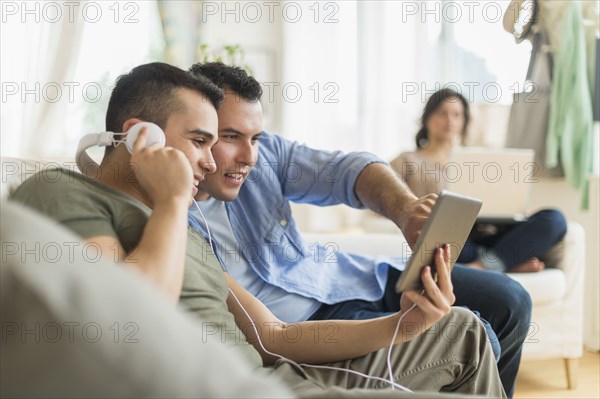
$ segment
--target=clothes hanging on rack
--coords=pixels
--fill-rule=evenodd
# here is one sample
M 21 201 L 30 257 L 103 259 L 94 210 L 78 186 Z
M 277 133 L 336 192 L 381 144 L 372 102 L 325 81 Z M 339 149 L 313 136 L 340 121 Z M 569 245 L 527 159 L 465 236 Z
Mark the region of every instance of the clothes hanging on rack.
M 551 167 L 557 166 L 560 159 L 568 182 L 575 188 L 580 188 L 585 185 L 588 173 L 592 172 L 593 140 L 593 123 L 590 87 L 588 79 L 586 41 L 580 3 L 575 0 L 569 4 L 564 20 L 560 46 L 554 58 L 553 87 L 550 104 L 549 126 L 546 144 L 546 166 Z
M 596 53 L 594 58 L 595 62 L 594 71 L 594 98 L 593 102 L 594 116 L 594 121 L 600 121 L 600 38 L 596 38 L 595 49 Z
M 546 148 L 546 140 L 548 128 L 550 101 L 552 90 L 552 55 L 547 49 L 549 44 L 547 32 L 543 27 L 535 26 L 530 37 L 533 45 L 531 57 L 526 78 L 525 91 L 513 94 L 513 102 L 510 113 L 506 143 L 506 147 L 534 149 L 535 153 L 535 162 L 538 167 L 537 176 L 549 176 L 556 177 L 565 176 L 560 164 L 552 168 L 545 168 Z

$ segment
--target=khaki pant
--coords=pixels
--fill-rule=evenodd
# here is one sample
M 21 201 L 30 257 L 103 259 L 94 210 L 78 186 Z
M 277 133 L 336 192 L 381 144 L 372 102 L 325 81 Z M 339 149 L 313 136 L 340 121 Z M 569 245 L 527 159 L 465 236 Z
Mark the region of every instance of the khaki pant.
M 303 367 L 286 360 L 279 360 L 270 373 L 277 375 L 293 392 L 303 397 L 426 397 L 447 396 L 434 394 L 441 391 L 464 395 L 479 395 L 489 397 L 505 398 L 492 350 L 486 337 L 485 329 L 471 312 L 462 308 L 453 308 L 452 312 L 426 332 L 406 343 L 394 346 L 391 355 L 391 361 L 395 383 L 405 386 L 416 393 L 404 392 L 398 389 L 393 391 L 388 382 L 369 379 L 343 371 Z M 387 356 L 388 352 L 386 348 L 359 358 L 327 364 L 327 366 L 349 369 L 388 380 Z

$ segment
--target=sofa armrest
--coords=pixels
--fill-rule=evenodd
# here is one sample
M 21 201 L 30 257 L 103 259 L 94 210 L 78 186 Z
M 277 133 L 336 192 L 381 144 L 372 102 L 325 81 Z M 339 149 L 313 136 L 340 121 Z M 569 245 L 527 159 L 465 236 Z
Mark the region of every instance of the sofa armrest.
M 332 234 L 324 233 L 308 233 L 303 235 L 307 242 L 334 243 L 338 246 L 339 250 L 373 256 L 401 256 L 407 261 L 412 252 L 401 234 L 384 234 L 336 233 Z M 566 281 L 566 293 L 582 287 L 585 257 L 585 233 L 583 228 L 580 224 L 569 221 L 566 236 L 542 257 L 548 268 L 560 269 L 565 275 Z
M 585 266 L 585 232 L 582 226 L 575 222 L 568 222 L 567 231 L 564 238 L 551 249 L 542 257 L 548 268 L 560 269 L 565 273 L 566 279 L 566 286 L 567 292 L 571 292 L 572 290 L 581 288 Z
M 61 167 L 78 172 L 75 162 L 67 160 L 60 160 L 56 161 L 24 159 L 9 157 L 2 157 L 0 160 L 1 177 L 0 182 L 0 199 L 5 200 L 12 195 L 21 183 L 30 177 L 40 172 L 48 172 L 48 175 L 43 175 L 42 178 L 53 179 L 56 177 L 54 172 L 49 172 L 53 169 Z

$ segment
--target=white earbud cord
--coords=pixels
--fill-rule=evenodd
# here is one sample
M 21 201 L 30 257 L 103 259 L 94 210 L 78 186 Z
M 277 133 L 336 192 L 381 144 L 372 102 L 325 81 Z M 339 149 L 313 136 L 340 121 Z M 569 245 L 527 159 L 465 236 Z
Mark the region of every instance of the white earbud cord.
M 391 363 L 391 352 L 400 327 L 401 322 L 406 315 L 416 307 L 416 303 L 404 313 L 401 315 L 397 323 L 389 348 L 387 358 L 387 363 L 389 375 L 389 380 L 384 378 L 367 375 L 354 370 L 335 367 L 330 366 L 316 365 L 301 363 L 298 365 L 305 367 L 336 370 L 358 375 L 365 378 L 389 383 L 393 390 L 396 388 L 408 392 L 414 392 L 400 384 L 394 382 L 393 377 L 393 371 Z M 252 319 L 233 291 L 230 288 L 229 291 L 248 319 L 251 323 L 253 329 L 260 346 L 264 352 L 278 358 L 286 360 L 291 360 L 280 355 L 267 350 L 263 344 L 257 329 L 256 324 Z M 200 208 L 197 202 L 194 199 L 193 201 L 203 220 L 207 229 L 209 244 L 212 250 L 212 239 L 209 227 L 207 221 Z M 222 266 L 227 271 L 224 265 Z
M 414 392 L 409 389 L 393 381 L 393 379 L 388 380 L 384 378 L 367 375 L 354 370 L 329 366 L 307 364 L 305 363 L 299 363 L 300 366 L 304 367 L 336 370 L 358 375 L 367 379 L 371 379 L 391 384 L 392 389 L 396 388 L 408 392 Z M 263 344 L 258 333 L 258 331 L 254 322 L 233 291 L 229 290 L 232 295 L 246 316 L 250 321 L 260 346 L 264 352 L 281 359 L 290 360 L 282 356 L 266 349 Z M 399 321 L 411 310 L 411 309 L 401 316 Z M 389 362 L 387 366 L 390 366 Z
M 209 226 L 206 219 L 197 202 L 195 199 L 192 199 L 192 200 L 200 214 L 204 222 L 205 226 L 207 230 L 209 243 L 211 250 L 214 250 L 212 244 L 212 239 Z
M 406 312 L 402 314 L 398 320 L 388 351 L 387 356 L 387 363 L 389 378 L 389 383 L 394 391 L 394 379 L 393 370 L 391 362 L 391 355 L 393 346 L 400 328 L 400 325 L 404 317 L 416 307 L 416 303 L 413 304 Z

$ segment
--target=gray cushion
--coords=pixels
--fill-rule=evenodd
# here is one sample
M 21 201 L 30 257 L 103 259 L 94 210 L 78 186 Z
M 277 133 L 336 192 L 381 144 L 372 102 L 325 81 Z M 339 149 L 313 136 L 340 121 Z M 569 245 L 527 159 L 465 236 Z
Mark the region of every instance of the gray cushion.
M 2 344 L 0 353 L 1 397 L 266 397 L 288 397 L 292 395 L 274 378 L 267 378 L 258 374 L 236 353 L 220 343 L 220 337 L 204 334 L 203 324 L 164 299 L 140 276 L 122 266 L 95 259 L 94 250 L 87 248 L 71 233 L 43 216 L 9 201 L 1 203 L 1 223 L 2 265 L 0 269 Z

